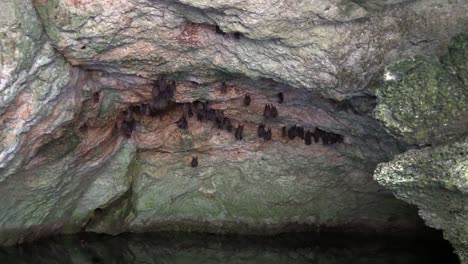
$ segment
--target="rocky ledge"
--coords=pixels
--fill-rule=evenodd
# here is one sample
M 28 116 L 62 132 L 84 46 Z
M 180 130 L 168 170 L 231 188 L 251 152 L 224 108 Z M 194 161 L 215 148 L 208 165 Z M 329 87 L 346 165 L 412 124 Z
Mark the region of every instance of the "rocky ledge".
M 421 150 L 412 150 L 400 155 L 390 162 L 379 165 L 376 171 L 375 178 L 381 184 L 394 191 L 396 196 L 410 203 L 418 206 L 420 215 L 430 227 L 444 230 L 444 237 L 451 242 L 463 263 L 468 262 L 468 236 L 467 223 L 468 215 L 467 209 L 468 199 L 468 139 L 462 141 L 434 148 L 425 148 Z
M 467 154 L 468 146 L 467 134 L 468 128 L 468 34 L 464 33 L 457 36 L 450 42 L 448 54 L 441 59 L 433 57 L 421 57 L 404 60 L 387 68 L 387 79 L 378 92 L 380 102 L 376 109 L 376 116 L 403 141 L 416 144 L 422 149 L 412 149 L 398 156 L 390 162 L 379 164 L 374 176 L 379 183 L 393 191 L 397 197 L 407 202 L 418 206 L 420 215 L 425 221 L 427 225 L 444 231 L 445 238 L 449 240 L 455 248 L 463 264 L 468 262 L 467 218 L 468 214 L 468 158 Z M 418 95 L 409 98 L 408 94 Z

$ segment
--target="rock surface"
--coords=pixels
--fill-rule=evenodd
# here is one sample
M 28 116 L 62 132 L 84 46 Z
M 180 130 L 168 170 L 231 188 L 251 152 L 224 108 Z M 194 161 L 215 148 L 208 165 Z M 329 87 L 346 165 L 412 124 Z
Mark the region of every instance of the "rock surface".
M 443 230 L 445 236 L 455 248 L 462 263 L 468 263 L 468 224 L 467 220 L 468 188 L 468 160 L 467 156 L 468 142 L 466 136 L 468 132 L 468 85 L 466 76 L 468 47 L 468 34 L 464 33 L 455 37 L 450 44 L 448 54 L 441 62 L 436 58 L 414 58 L 402 61 L 387 68 L 386 79 L 383 86 L 377 90 L 379 102 L 376 108 L 376 117 L 382 120 L 390 131 L 396 134 L 405 142 L 421 145 L 434 145 L 438 147 L 411 150 L 396 157 L 392 162 L 380 164 L 373 177 L 381 184 L 390 189 L 402 200 L 418 206 L 420 215 L 428 226 Z
M 444 63 L 439 62 L 438 58 L 430 57 L 417 57 L 401 61 L 391 66 L 386 69 L 384 84 L 376 93 L 379 101 L 375 111 L 376 118 L 380 119 L 390 131 L 399 136 L 404 141 L 410 144 L 426 145 L 431 144 L 438 144 L 459 138 L 468 132 L 468 77 L 467 73 L 468 63 L 468 33 L 457 35 L 449 45 L 449 53 L 446 57 Z
M 396 157 L 393 161 L 379 165 L 374 176 L 377 181 L 394 192 L 400 198 L 410 203 L 418 206 L 420 215 L 425 221 L 427 225 L 444 231 L 444 235 L 453 245 L 463 264 L 468 262 L 468 189 L 468 139 L 435 148 L 425 148 L 421 150 L 411 150 Z
M 128 0 L 110 1 L 70 0 L 36 0 L 36 7 L 41 17 L 48 35 L 57 49 L 62 54 L 74 65 L 141 76 L 154 79 L 160 74 L 172 74 L 176 77 L 201 82 L 247 77 L 255 79 L 266 78 L 295 87 L 318 91 L 323 95 L 339 100 L 366 93 L 370 82 L 379 80 L 384 66 L 402 57 L 416 54 L 439 55 L 446 50 L 448 39 L 467 27 L 467 1 L 432 0 L 420 1 L 393 1 L 371 0 L 362 1 L 340 0 L 317 0 L 292 4 L 288 1 L 195 0 L 171 1 Z M 216 33 L 216 24 L 224 34 Z
M 304 227 L 337 228 L 365 231 L 416 231 L 423 227 L 414 207 L 396 199 L 371 179 L 376 165 L 405 150 L 408 146 L 394 138 L 370 115 L 376 102 L 373 92 L 382 77 L 384 66 L 409 55 L 444 55 L 451 37 L 466 29 L 468 5 L 465 1 L 358 1 L 319 0 L 291 6 L 288 1 L 173 1 L 128 0 L 110 1 L 68 0 L 40 0 L 32 1 L 7 0 L 2 2 L 0 12 L 1 55 L 0 76 L 0 189 L 3 196 L 0 205 L 0 244 L 12 244 L 51 234 L 90 231 L 116 234 L 127 231 L 141 232 L 152 230 L 197 230 L 215 232 L 271 233 Z M 197 116 L 187 118 L 188 129 L 178 127 L 176 123 L 184 113 L 184 104 L 198 101 L 228 118 L 234 127 L 244 125 L 243 140 L 236 140 L 233 130 L 218 129 L 213 121 L 197 121 Z M 325 131 L 320 141 L 306 145 L 303 140 L 282 135 L 282 128 L 295 125 L 314 131 Z M 164 90 L 169 99 L 160 101 L 162 91 L 155 88 L 162 77 L 175 85 L 174 95 Z M 257 138 L 257 126 L 262 123 L 272 130 L 272 140 Z M 130 117 L 128 110 L 147 104 L 162 111 L 148 114 L 140 110 Z M 279 117 L 266 119 L 263 115 L 266 103 L 278 108 Z M 325 142 L 326 135 L 336 135 L 338 143 Z M 190 166 L 193 156 L 198 156 L 198 167 Z M 249 94 L 251 103 L 245 107 L 244 98 Z M 466 67 L 457 62 L 460 72 L 466 72 Z M 459 45 L 451 45 L 451 50 L 461 49 Z M 279 102 L 280 91 L 284 97 L 284 103 Z

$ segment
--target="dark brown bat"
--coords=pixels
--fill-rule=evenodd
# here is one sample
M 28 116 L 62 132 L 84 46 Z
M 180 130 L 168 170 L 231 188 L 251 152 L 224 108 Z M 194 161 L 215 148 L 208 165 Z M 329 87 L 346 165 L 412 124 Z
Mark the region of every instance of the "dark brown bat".
M 307 132 L 305 134 L 304 140 L 306 145 L 311 145 L 312 141 L 312 134 L 308 129 Z
M 329 134 L 326 132 L 322 134 L 322 144 L 325 145 L 330 145 L 330 143 L 331 143 Z
M 133 119 L 132 121 L 129 122 L 125 121 L 122 122 L 122 128 L 123 134 L 124 134 L 126 138 L 131 138 L 131 135 L 135 127 L 135 123 Z
M 203 108 L 206 112 L 209 108 L 209 103 L 207 102 L 202 102 L 201 104 L 202 110 Z
M 271 128 L 268 128 L 268 129 L 265 133 L 264 137 L 265 141 L 268 141 L 272 139 L 272 133 Z
M 223 129 L 223 119 L 222 119 L 218 117 L 217 116 L 215 122 L 216 124 L 218 129 Z
M 238 140 L 242 140 L 243 138 L 243 130 L 244 126 L 242 125 L 238 125 L 238 126 L 235 131 L 235 138 Z
M 140 110 L 140 106 L 138 105 L 132 105 L 130 108 L 132 112 L 136 114 L 137 115 L 139 115 L 141 111 Z
M 244 106 L 246 107 L 250 106 L 251 100 L 251 99 L 250 95 L 246 95 L 244 99 Z
M 162 84 L 160 80 L 156 81 L 154 81 L 153 84 L 151 95 L 153 100 L 154 100 L 159 96 L 161 89 L 160 87 Z
M 209 109 L 207 113 L 207 119 L 210 121 L 215 121 L 216 117 L 216 113 L 214 109 Z
M 204 111 L 201 111 L 197 113 L 197 120 L 201 122 L 203 122 L 205 114 Z
M 140 107 L 140 109 L 141 113 L 147 116 L 151 115 L 151 110 L 149 105 L 147 104 L 142 104 Z
M 98 92 L 94 92 L 93 95 L 93 101 L 95 104 L 99 103 L 100 99 L 100 93 Z
M 178 128 L 183 129 L 187 129 L 188 127 L 188 123 L 186 118 L 184 117 L 186 116 L 182 116 L 176 123 L 178 127 Z
M 299 138 L 304 139 L 304 131 L 303 127 L 297 127 L 296 129 L 296 133 Z
M 287 137 L 287 128 L 288 127 L 284 126 L 282 128 L 282 137 Z
M 196 156 L 192 157 L 191 166 L 192 167 L 197 167 L 198 165 L 198 158 L 199 157 Z
M 277 96 L 278 96 L 278 103 L 282 104 L 284 100 L 284 96 L 282 92 L 279 92 Z
M 288 135 L 289 139 L 294 139 L 297 135 L 297 130 L 296 125 L 294 126 L 289 128 L 288 131 Z
M 266 104 L 264 110 L 263 116 L 266 118 L 270 118 L 271 116 L 271 108 L 269 104 Z
M 322 131 L 318 128 L 315 128 L 315 130 L 312 135 L 314 138 L 314 142 L 317 143 L 319 142 L 320 136 L 320 131 Z
M 231 132 L 233 127 L 232 126 L 230 119 L 225 117 L 223 120 L 223 127 L 229 132 Z
M 80 132 L 85 133 L 88 131 L 88 127 L 87 123 L 85 123 L 79 128 Z
M 257 132 L 257 134 L 259 138 L 263 138 L 265 135 L 265 126 L 264 124 L 260 124 L 258 127 Z
M 276 107 L 272 105 L 270 107 L 271 109 L 271 113 L 270 117 L 274 118 L 278 117 L 278 112 Z
M 193 113 L 191 104 L 189 103 L 185 103 L 183 106 L 184 115 L 188 116 L 189 118 L 192 117 L 193 117 Z
M 131 122 L 133 119 L 133 113 L 131 109 L 127 109 L 129 110 L 123 111 L 124 117 L 124 121 L 127 122 Z
M 169 104 L 168 100 L 167 100 L 163 98 L 156 98 L 151 101 L 150 104 L 149 104 L 152 111 L 156 111 L 156 112 L 164 110 L 167 108 L 168 108 Z
M 227 86 L 225 82 L 222 82 L 221 85 L 221 93 L 225 94 L 226 92 L 227 94 Z
M 218 119 L 223 120 L 224 116 L 224 111 L 222 110 L 215 110 L 215 117 Z
M 328 132 L 329 137 L 330 141 L 330 144 L 341 143 L 345 142 L 344 141 L 344 137 L 342 135 L 331 132 Z

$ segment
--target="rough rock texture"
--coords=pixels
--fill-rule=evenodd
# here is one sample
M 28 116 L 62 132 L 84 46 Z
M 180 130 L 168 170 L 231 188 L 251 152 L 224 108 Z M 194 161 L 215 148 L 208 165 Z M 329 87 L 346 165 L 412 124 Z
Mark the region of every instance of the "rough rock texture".
M 461 79 L 466 86 L 468 86 L 468 33 L 465 32 L 458 35 L 453 38 L 450 43 L 449 48 L 448 64 L 452 66 L 460 79 Z
M 443 230 L 445 238 L 449 240 L 455 248 L 462 263 L 468 263 L 468 147 L 468 139 L 462 141 L 434 148 L 425 148 L 421 150 L 411 150 L 396 157 L 393 161 L 379 165 L 374 176 L 377 181 L 394 192 L 396 196 L 410 203 L 418 206 L 420 215 L 429 226 Z
M 377 90 L 378 104 L 375 112 L 376 118 L 380 119 L 390 131 L 399 136 L 407 143 L 422 145 L 443 143 L 454 139 L 468 133 L 468 33 L 457 35 L 449 45 L 449 53 L 446 57 L 444 63 L 439 62 L 438 58 L 430 57 L 417 57 L 398 62 L 386 69 L 384 85 Z
M 464 33 L 453 38 L 449 47 L 449 53 L 440 61 L 436 58 L 413 58 L 399 62 L 387 68 L 386 79 L 383 86 L 377 90 L 379 102 L 376 108 L 376 117 L 383 121 L 389 130 L 397 135 L 405 142 L 423 145 L 438 145 L 437 147 L 412 150 L 398 156 L 392 162 L 380 164 L 373 176 L 379 183 L 393 191 L 397 197 L 407 202 L 418 206 L 420 215 L 429 226 L 443 230 L 445 236 L 455 248 L 462 263 L 468 263 L 468 192 L 468 141 L 466 137 L 468 130 L 468 85 L 466 71 L 468 64 L 468 34 Z
M 47 33 L 56 47 L 72 64 L 153 78 L 163 73 L 170 73 L 177 77 L 196 81 L 221 80 L 238 76 L 253 78 L 267 78 L 278 82 L 319 91 L 328 97 L 341 99 L 365 93 L 370 82 L 380 79 L 383 66 L 401 57 L 416 54 L 439 54 L 446 51 L 447 41 L 456 33 L 466 29 L 468 21 L 466 14 L 468 10 L 466 1 L 438 0 L 414 1 L 395 1 L 367 0 L 363 1 L 333 0 L 298 1 L 293 4 L 289 1 L 194 0 L 174 1 L 125 0 L 113 1 L 66 0 L 38 0 L 35 5 L 43 21 Z M 216 34 L 215 25 L 228 34 Z M 240 33 L 237 39 L 234 32 Z
M 0 189 L 3 196 L 0 205 L 0 244 L 11 244 L 51 234 L 90 231 L 110 233 L 156 230 L 198 230 L 214 232 L 258 233 L 278 232 L 302 226 L 324 228 L 345 228 L 363 231 L 418 231 L 422 226 L 414 207 L 396 199 L 372 180 L 372 173 L 378 164 L 405 150 L 407 145 L 394 139 L 370 114 L 375 104 L 373 90 L 383 74 L 384 65 L 406 56 L 421 55 L 441 55 L 446 51 L 450 38 L 466 28 L 468 7 L 466 1 L 359 1 L 317 0 L 291 5 L 289 1 L 179 1 L 124 0 L 114 1 L 66 0 L 39 0 L 33 1 L 7 0 L 1 2 L 0 17 L 1 48 L 0 103 Z M 188 118 L 188 129 L 178 128 L 176 122 L 184 113 L 183 103 L 202 101 L 211 109 L 222 110 L 234 127 L 244 125 L 243 140 L 235 140 L 234 132 L 218 129 L 213 121 L 198 122 L 196 116 Z M 175 90 L 164 111 L 154 114 L 136 113 L 127 124 L 122 111 L 159 100 L 160 94 L 154 92 L 155 82 L 163 76 L 170 81 L 175 80 Z M 342 141 L 329 145 L 322 139 L 307 146 L 302 139 L 282 137 L 282 127 L 300 126 L 312 131 L 316 128 L 339 135 Z M 261 122 L 272 128 L 272 141 L 257 138 L 257 127 Z M 266 119 L 262 116 L 266 103 L 278 108 L 279 117 Z M 198 167 L 189 166 L 193 156 L 198 156 Z M 252 97 L 250 105 L 244 106 L 245 95 Z M 285 102 L 279 103 L 278 92 L 283 92 Z

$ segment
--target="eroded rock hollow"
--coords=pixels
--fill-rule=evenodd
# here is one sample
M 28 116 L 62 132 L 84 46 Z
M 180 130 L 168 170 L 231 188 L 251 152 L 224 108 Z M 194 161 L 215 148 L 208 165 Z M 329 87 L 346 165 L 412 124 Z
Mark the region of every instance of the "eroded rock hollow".
M 385 0 L 353 1 L 349 0 L 285 1 L 121 0 L 115 1 L 67 0 L 5 1 L 0 4 L 0 130 L 0 244 L 13 244 L 52 234 L 87 231 L 112 234 L 161 230 L 192 230 L 220 233 L 273 233 L 306 228 L 324 228 L 379 232 L 418 232 L 423 226 L 415 207 L 397 199 L 372 178 L 376 166 L 409 149 L 459 140 L 467 131 L 466 36 L 468 5 L 464 0 L 389 1 Z M 419 108 L 419 101 L 428 103 L 428 108 Z M 394 84 L 403 80 L 414 86 Z

